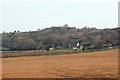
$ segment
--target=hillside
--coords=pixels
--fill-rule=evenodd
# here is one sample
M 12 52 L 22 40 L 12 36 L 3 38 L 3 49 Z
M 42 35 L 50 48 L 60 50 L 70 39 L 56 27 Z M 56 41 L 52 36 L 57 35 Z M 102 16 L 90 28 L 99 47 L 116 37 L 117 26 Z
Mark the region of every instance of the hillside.
M 118 42 L 118 33 L 120 33 L 120 32 L 118 32 L 120 29 L 119 27 L 112 29 L 101 29 L 85 27 L 81 29 L 74 27 L 69 27 L 67 24 L 63 26 L 57 26 L 59 27 L 54 26 L 50 28 L 46 28 L 41 30 L 39 29 L 36 31 L 23 32 L 17 31 L 12 32 L 8 33 L 2 33 L 2 46 L 11 50 L 40 50 L 44 50 L 48 48 L 52 48 L 59 49 L 57 48 L 64 49 L 70 49 L 74 47 L 78 43 L 82 44 L 83 45 L 88 49 L 88 46 L 94 46 L 95 48 L 100 47 L 100 48 L 104 46 L 119 46 L 120 44 Z

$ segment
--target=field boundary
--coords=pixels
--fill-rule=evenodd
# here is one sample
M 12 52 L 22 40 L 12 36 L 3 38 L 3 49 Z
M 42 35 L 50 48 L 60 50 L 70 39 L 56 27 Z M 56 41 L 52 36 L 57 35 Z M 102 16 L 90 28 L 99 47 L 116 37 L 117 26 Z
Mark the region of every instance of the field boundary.
M 119 78 L 4 78 L 1 80 L 119 80 Z
M 15 57 L 30 56 L 39 56 L 52 55 L 58 55 L 71 54 L 85 53 L 93 52 L 104 51 L 109 50 L 113 50 L 111 49 L 94 49 L 92 50 L 77 51 L 73 51 L 59 52 L 48 52 L 50 51 L 46 52 L 29 52 L 21 53 L 17 52 L 19 53 L 15 52 L 17 53 L 12 53 L 8 52 L 6 53 L 2 53 L 2 58 L 6 58 Z

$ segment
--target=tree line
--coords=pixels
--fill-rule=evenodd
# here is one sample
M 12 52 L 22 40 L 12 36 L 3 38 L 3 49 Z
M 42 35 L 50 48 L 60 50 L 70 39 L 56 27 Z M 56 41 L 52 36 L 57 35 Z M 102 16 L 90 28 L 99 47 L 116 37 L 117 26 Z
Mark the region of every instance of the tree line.
M 74 47 L 78 42 L 86 46 L 94 46 L 94 48 L 101 47 L 104 45 L 108 45 L 111 44 L 111 46 L 119 46 L 119 39 L 118 35 L 120 32 L 119 33 L 120 28 L 119 27 L 111 29 L 98 29 L 94 27 L 92 28 L 88 27 L 84 27 L 80 29 L 75 27 L 70 27 L 66 24 L 62 26 L 53 26 L 50 28 L 46 28 L 41 30 L 39 29 L 35 31 L 23 32 L 17 31 L 6 33 L 2 33 L 2 47 L 9 48 L 11 50 L 44 50 L 49 48 L 62 49 L 70 49 Z

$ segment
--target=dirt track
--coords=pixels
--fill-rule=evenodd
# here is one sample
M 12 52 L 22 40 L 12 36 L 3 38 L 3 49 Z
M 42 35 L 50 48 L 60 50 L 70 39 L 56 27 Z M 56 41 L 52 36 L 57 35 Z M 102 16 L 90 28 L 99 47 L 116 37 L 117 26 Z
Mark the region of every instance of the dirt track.
M 118 51 L 117 49 L 115 50 L 104 51 L 96 52 L 85 53 L 75 54 L 60 55 L 48 56 L 37 56 L 25 57 L 7 58 L 3 58 L 2 61 L 3 72 L 2 74 L 3 78 L 85 78 L 83 77 L 90 78 L 106 78 L 111 77 L 109 78 L 114 78 L 118 77 Z

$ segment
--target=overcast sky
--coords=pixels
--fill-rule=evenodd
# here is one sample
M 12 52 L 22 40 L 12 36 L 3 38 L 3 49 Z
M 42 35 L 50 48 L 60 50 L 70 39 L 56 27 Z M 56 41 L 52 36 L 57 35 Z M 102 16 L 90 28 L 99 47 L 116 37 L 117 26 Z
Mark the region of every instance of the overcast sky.
M 116 0 L 99 0 L 97 1 L 93 0 L 87 1 L 89 0 L 74 0 L 76 1 L 71 0 L 67 1 L 69 0 L 54 1 L 56 0 L 49 1 L 45 0 L 46 1 L 36 1 L 38 0 L 33 1 L 31 0 L 27 1 L 15 2 L 14 0 L 12 1 L 11 2 L 6 0 L 7 1 L 2 2 L 1 9 L 1 23 L 2 29 L 0 32 L 4 31 L 8 32 L 16 30 L 24 31 L 35 30 L 39 28 L 42 29 L 47 27 L 65 25 L 63 24 L 67 24 L 70 26 L 76 26 L 77 28 L 81 28 L 85 26 L 91 27 L 102 28 L 114 28 L 118 26 L 118 1 Z

